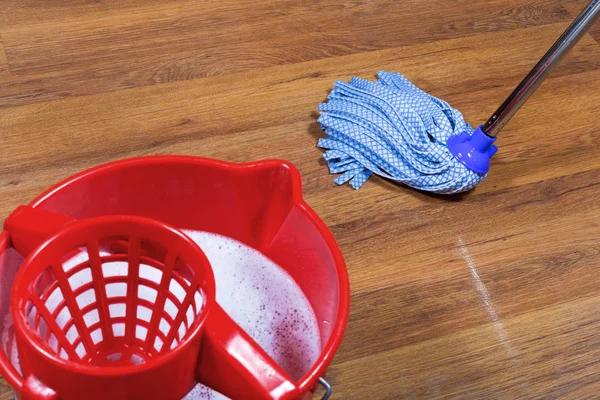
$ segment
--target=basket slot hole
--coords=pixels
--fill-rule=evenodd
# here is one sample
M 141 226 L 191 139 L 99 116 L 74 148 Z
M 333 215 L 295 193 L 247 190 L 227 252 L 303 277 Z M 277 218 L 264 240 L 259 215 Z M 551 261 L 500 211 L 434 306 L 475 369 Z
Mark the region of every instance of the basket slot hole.
M 150 266 L 146 264 L 140 264 L 139 275 L 140 278 L 146 279 L 158 284 L 160 284 L 162 278 L 163 272 L 160 270 L 156 268 Z
M 163 318 L 162 317 L 159 324 L 159 328 L 161 332 L 166 336 L 164 337 L 168 336 L 171 327 L 170 324 Z
M 85 350 L 85 348 L 82 343 L 79 343 L 75 350 L 75 351 L 80 358 L 83 359 L 86 355 L 87 354 Z
M 86 284 L 92 282 L 92 275 L 91 270 L 89 267 L 81 270 L 74 274 L 68 278 L 69 285 L 70 285 L 73 291 Z
M 67 272 L 81 264 L 89 262 L 89 255 L 86 248 L 81 248 L 68 254 L 64 257 L 61 264 L 63 271 Z
M 169 315 L 174 320 L 175 320 L 178 312 L 178 308 L 171 300 L 167 298 L 165 301 L 164 309 Z
M 33 286 L 34 292 L 39 298 L 43 298 L 45 293 L 51 288 L 53 287 L 57 280 L 51 268 L 49 266 L 41 273 L 35 281 Z
M 90 333 L 90 337 L 91 337 L 93 343 L 96 344 L 100 343 L 103 339 L 102 331 L 101 328 L 98 328 Z
M 96 302 L 96 295 L 94 289 L 89 289 L 87 290 L 76 297 L 76 301 L 80 309 L 82 309 Z
M 128 263 L 123 261 L 112 261 L 110 262 L 106 262 L 102 264 L 102 268 L 103 276 L 106 278 L 118 276 L 128 276 Z
M 156 349 L 159 353 L 163 346 L 163 342 L 161 338 L 157 336 L 155 339 L 154 344 L 154 348 Z
M 203 304 L 203 298 L 199 290 L 194 295 L 194 303 L 195 305 L 196 315 L 200 314 Z
M 180 325 L 178 330 L 179 338 L 180 341 L 183 340 L 184 337 L 187 332 L 187 329 L 184 322 L 183 321 Z
M 72 317 L 68 308 L 69 307 L 63 306 L 59 312 L 56 317 L 56 321 L 59 327 L 62 329 L 71 321 Z
M 31 303 L 29 303 L 28 307 L 25 309 L 28 309 L 26 317 L 29 324 L 32 328 L 37 328 L 35 321 L 37 314 L 37 310 L 35 306 Z
M 65 360 L 69 360 L 69 359 L 68 355 L 64 349 L 61 349 L 59 355 L 59 357 Z
M 76 328 L 75 325 L 72 325 L 66 333 L 67 340 L 72 344 L 80 337 L 79 333 Z
M 137 325 L 136 328 L 136 338 L 141 339 L 139 340 L 145 341 L 147 336 L 148 329 L 147 328 L 140 325 Z
M 126 316 L 126 305 L 123 303 L 118 303 L 114 304 L 110 304 L 109 307 L 109 311 L 111 318 L 115 318 L 124 317 Z
M 150 322 L 152 314 L 152 310 L 144 306 L 138 305 L 137 310 L 137 318 L 144 321 L 149 322 Z
M 171 350 L 175 348 L 178 344 L 177 340 L 173 340 L 170 347 Z
M 37 328 L 37 331 L 40 336 L 43 340 L 46 340 L 48 331 L 48 327 L 46 322 L 43 317 L 40 316 L 39 320 L 39 324 Z
M 174 274 L 178 277 L 180 282 L 187 287 L 190 287 L 190 282 L 195 280 L 194 278 L 195 274 L 193 270 L 184 262 L 180 259 L 177 259 L 174 269 Z
M 167 250 L 163 244 L 156 242 L 147 238 L 143 238 L 145 239 L 140 240 L 140 248 L 141 252 L 142 260 L 151 260 L 155 261 L 164 260 L 167 254 Z
M 151 303 L 155 303 L 157 295 L 157 290 L 154 289 L 145 285 L 139 285 L 138 288 L 138 297 L 147 301 Z
M 171 279 L 169 287 L 169 291 L 180 301 L 178 302 L 183 302 L 185 298 L 186 293 L 184 289 L 175 279 Z
M 114 362 L 118 361 L 121 359 L 122 353 L 119 352 L 111 354 L 106 357 L 108 361 Z
M 125 324 L 123 323 L 116 323 L 112 324 L 112 330 L 115 337 L 121 337 L 125 336 Z
M 195 317 L 194 311 L 192 305 L 190 305 L 187 310 L 186 315 L 187 322 L 188 328 L 193 324 Z
M 115 283 L 112 283 L 106 284 L 106 294 L 108 298 L 122 297 L 126 297 L 127 291 L 127 283 L 119 282 Z
M 55 310 L 61 303 L 64 299 L 63 293 L 59 287 L 56 287 L 48 297 L 45 303 L 45 305 L 49 312 L 50 313 L 52 314 Z
M 100 318 L 99 317 L 99 313 L 97 309 L 92 309 L 92 310 L 83 315 L 84 321 L 87 327 L 90 327 L 94 325 L 99 322 Z
M 58 340 L 54 334 L 51 334 L 48 341 L 49 346 L 56 352 L 58 352 L 58 344 L 59 346 Z

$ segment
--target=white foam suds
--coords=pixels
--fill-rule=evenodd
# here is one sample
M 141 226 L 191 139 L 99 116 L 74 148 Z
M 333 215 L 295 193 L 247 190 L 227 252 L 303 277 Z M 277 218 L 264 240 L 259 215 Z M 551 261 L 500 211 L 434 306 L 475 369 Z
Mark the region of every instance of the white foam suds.
M 194 231 L 185 231 L 204 251 L 213 269 L 216 282 L 217 303 L 294 379 L 298 380 L 309 370 L 316 361 L 321 352 L 319 329 L 313 310 L 301 289 L 285 271 L 261 253 L 230 238 L 210 233 Z M 183 400 L 225 399 L 225 397 L 201 385 L 197 385 Z

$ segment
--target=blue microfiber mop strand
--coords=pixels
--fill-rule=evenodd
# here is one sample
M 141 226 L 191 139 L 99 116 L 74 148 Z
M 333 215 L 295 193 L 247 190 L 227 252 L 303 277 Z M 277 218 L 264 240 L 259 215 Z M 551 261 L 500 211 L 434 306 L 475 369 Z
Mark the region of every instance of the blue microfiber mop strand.
M 349 83 L 340 81 L 336 83 L 326 102 L 319 105 L 320 115 L 319 122 L 328 137 L 319 139 L 318 146 L 327 150 L 324 155 L 332 174 L 342 174 L 333 181 L 338 184 L 348 182 L 356 189 L 360 188 L 373 173 L 417 189 L 447 194 L 470 190 L 486 176 L 471 171 L 451 155 L 446 146 L 449 137 L 464 132 L 473 133 L 473 129 L 464 119 L 461 113 L 445 102 L 426 93 L 399 74 L 380 71 L 377 81 L 373 82 L 358 78 L 352 78 Z

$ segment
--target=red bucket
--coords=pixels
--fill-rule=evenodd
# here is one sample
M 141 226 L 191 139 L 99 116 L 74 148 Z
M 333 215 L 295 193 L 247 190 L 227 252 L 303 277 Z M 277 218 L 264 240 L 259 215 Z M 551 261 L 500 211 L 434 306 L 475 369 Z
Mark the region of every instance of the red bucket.
M 348 317 L 349 293 L 347 273 L 341 253 L 330 232 L 302 199 L 300 175 L 294 166 L 282 161 L 265 161 L 246 164 L 234 164 L 194 157 L 162 156 L 131 159 L 108 164 L 81 173 L 52 188 L 30 204 L 33 208 L 63 215 L 77 220 L 106 221 L 100 217 L 124 215 L 141 217 L 140 223 L 152 219 L 176 228 L 210 232 L 229 237 L 258 250 L 285 270 L 301 289 L 312 307 L 318 322 L 322 349 L 317 361 L 303 377 L 293 382 L 294 390 L 287 390 L 288 396 L 277 397 L 276 390 L 260 394 L 257 398 L 295 398 L 310 399 L 340 343 Z M 25 397 L 40 390 L 38 398 L 52 398 L 51 390 L 43 397 L 43 384 L 35 378 L 24 379 L 6 356 L 15 351 L 13 326 L 6 324 L 9 307 L 9 294 L 18 266 L 22 260 L 12 246 L 8 233 L 4 231 L 0 237 L 0 275 L 2 285 L 0 295 L 0 319 L 2 323 L 3 351 L 0 355 L 0 371 L 19 396 Z M 210 377 L 207 383 L 223 392 L 232 387 L 239 378 L 234 371 L 231 376 Z M 202 317 L 189 331 L 199 332 L 206 318 Z M 208 376 L 205 362 L 198 371 L 203 377 Z M 232 390 L 232 398 L 248 398 Z M 193 308 L 199 316 L 205 313 Z M 218 314 L 210 310 L 207 315 Z

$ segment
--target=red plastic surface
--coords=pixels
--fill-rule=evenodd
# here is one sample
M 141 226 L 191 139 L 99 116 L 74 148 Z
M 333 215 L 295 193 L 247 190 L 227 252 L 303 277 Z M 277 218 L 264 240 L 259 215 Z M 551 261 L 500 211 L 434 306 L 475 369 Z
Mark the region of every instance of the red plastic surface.
M 256 248 L 280 265 L 295 279 L 310 301 L 319 322 L 323 346 L 322 354 L 309 372 L 296 384 L 304 399 L 309 399 L 319 377 L 323 375 L 341 341 L 348 315 L 349 297 L 347 274 L 342 256 L 330 232 L 302 199 L 300 176 L 295 167 L 283 161 L 264 161 L 246 164 L 234 164 L 194 157 L 162 156 L 126 160 L 101 166 L 77 175 L 47 191 L 31 204 L 34 208 L 60 213 L 72 218 L 81 219 L 107 215 L 129 214 L 153 218 L 181 228 L 209 231 L 231 237 Z M 16 373 L 1 353 L 0 362 L 3 373 L 14 378 Z M 18 390 L 23 387 L 23 381 L 10 382 Z M 207 374 L 198 367 L 198 375 L 203 377 Z M 226 342 L 231 342 L 231 336 L 225 335 Z
M 4 224 L 5 229 L 10 232 L 11 236 L 12 245 L 17 251 L 23 255 L 27 255 L 41 243 L 59 230 L 68 223 L 74 221 L 73 219 L 63 215 L 51 212 L 39 210 L 35 210 L 25 206 L 20 206 L 7 217 Z
M 258 399 L 298 399 L 301 393 L 288 376 L 216 303 L 214 277 L 208 261 L 199 247 L 178 230 L 153 220 L 128 216 L 109 216 L 67 223 L 24 260 L 14 284 L 11 305 L 23 370 L 28 382 L 23 398 L 44 398 L 58 394 L 64 400 L 87 398 L 91 400 L 142 398 L 177 400 L 184 396 L 196 382 L 194 371 L 197 363 L 199 381 L 232 398 Z M 8 220 L 7 229 L 18 242 L 25 242 L 25 238 L 33 236 L 47 237 L 49 232 L 42 232 L 55 227 L 51 222 L 62 220 L 59 216 L 25 207 L 17 210 Z M 62 263 L 84 247 L 89 259 L 74 267 L 66 268 Z M 138 288 L 143 286 L 155 288 L 157 295 L 152 303 L 138 295 Z M 152 281 L 140 271 L 141 266 L 151 267 L 160 272 L 160 280 Z M 108 285 L 127 284 L 122 297 L 109 296 Z M 154 311 L 149 321 L 140 318 L 136 311 L 140 304 Z M 93 289 L 93 302 L 82 307 L 78 297 Z M 106 272 L 117 262 L 127 265 L 116 276 Z M 176 316 L 169 315 L 165 306 L 167 300 L 178 307 Z M 116 304 L 123 304 L 123 315 L 113 315 L 109 308 Z M 87 285 L 75 277 L 83 271 L 93 278 Z M 170 288 L 175 284 L 186 291 L 180 300 Z M 96 323 L 86 322 L 84 314 L 100 315 Z M 97 342 L 91 334 L 98 329 L 103 337 Z M 124 324 L 121 334 L 113 332 L 115 324 Z M 36 228 L 28 235 L 28 224 L 36 221 Z M 159 321 L 169 327 L 167 332 L 159 330 Z M 135 334 L 141 326 L 146 333 L 143 338 Z M 57 317 L 68 310 L 69 321 Z M 100 249 L 110 249 L 110 254 L 101 255 Z M 52 296 L 61 303 L 49 305 Z
M 282 369 L 229 317 L 221 307 L 217 305 L 207 321 L 205 329 L 204 342 L 200 355 L 197 373 L 198 381 L 234 399 L 260 400 L 265 399 L 300 399 L 300 392 L 296 386 Z

